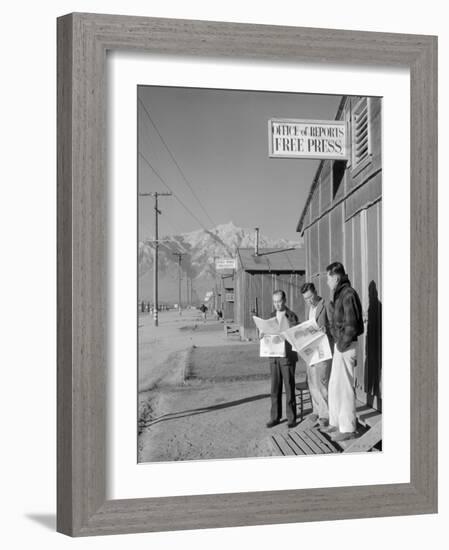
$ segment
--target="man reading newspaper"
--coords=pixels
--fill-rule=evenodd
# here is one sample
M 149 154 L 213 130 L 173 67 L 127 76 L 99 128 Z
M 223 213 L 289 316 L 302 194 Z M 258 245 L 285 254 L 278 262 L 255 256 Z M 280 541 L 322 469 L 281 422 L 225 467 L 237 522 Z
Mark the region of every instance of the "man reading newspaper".
M 274 311 L 268 321 L 253 317 L 259 329 L 259 336 L 261 340 L 261 355 L 270 356 L 271 394 L 271 408 L 270 419 L 266 425 L 270 428 L 280 423 L 282 416 L 282 386 L 284 385 L 286 397 L 285 401 L 286 413 L 289 428 L 294 427 L 296 423 L 295 371 L 297 359 L 297 355 L 289 341 L 281 334 L 298 323 L 298 317 L 286 305 L 286 296 L 283 290 L 276 290 L 273 294 L 273 301 Z
M 314 364 L 307 364 L 307 381 L 311 397 L 313 410 L 309 418 L 313 421 L 319 423 L 320 429 L 329 426 L 328 388 L 332 359 L 328 358 L 320 361 Z M 314 321 L 322 331 L 326 333 L 327 337 L 331 340 L 330 330 L 327 309 L 324 299 L 318 295 L 315 285 L 311 282 L 306 282 L 301 288 L 302 295 L 307 308 L 306 319 Z

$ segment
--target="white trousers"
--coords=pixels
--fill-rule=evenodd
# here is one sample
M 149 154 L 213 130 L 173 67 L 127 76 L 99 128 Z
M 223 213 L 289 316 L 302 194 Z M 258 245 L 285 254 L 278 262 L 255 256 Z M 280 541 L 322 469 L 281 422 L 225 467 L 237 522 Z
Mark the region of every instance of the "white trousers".
M 352 342 L 351 346 L 345 352 L 339 352 L 335 345 L 328 391 L 329 419 L 330 425 L 337 427 L 340 432 L 354 432 L 356 429 L 356 404 L 355 383 L 354 370 L 356 365 L 357 351 L 357 342 Z
M 317 415 L 321 419 L 329 420 L 328 399 L 328 390 L 329 376 L 331 369 L 331 359 L 311 366 L 307 366 L 307 380 L 312 402 L 313 409 L 313 413 Z

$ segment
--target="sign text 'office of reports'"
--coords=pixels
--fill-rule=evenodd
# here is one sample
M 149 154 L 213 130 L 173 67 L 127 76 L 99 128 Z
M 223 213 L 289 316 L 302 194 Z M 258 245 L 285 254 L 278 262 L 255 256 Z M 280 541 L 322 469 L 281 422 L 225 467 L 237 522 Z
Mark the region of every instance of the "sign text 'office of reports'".
M 269 157 L 292 158 L 335 159 L 348 160 L 347 139 L 346 121 L 324 121 L 289 119 L 271 119 L 268 126 L 269 136 Z

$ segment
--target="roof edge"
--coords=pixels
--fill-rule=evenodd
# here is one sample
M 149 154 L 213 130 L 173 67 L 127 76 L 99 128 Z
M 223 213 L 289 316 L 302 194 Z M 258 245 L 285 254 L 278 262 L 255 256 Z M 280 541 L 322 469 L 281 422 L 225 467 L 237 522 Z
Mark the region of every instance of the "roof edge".
M 296 231 L 303 235 L 303 229 L 304 219 L 319 179 L 319 177 L 323 167 L 324 160 L 321 160 L 314 177 L 304 206 L 299 220 L 296 227 Z M 338 108 L 335 116 L 335 120 L 339 120 L 340 115 L 343 111 L 343 108 L 348 96 L 347 95 L 343 95 Z

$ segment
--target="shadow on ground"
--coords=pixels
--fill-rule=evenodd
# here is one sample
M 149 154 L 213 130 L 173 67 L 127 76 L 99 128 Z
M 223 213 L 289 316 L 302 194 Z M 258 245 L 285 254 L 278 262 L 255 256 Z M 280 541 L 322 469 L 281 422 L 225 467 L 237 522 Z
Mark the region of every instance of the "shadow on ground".
M 26 514 L 25 517 L 32 521 L 39 524 L 52 531 L 56 531 L 56 514 Z
M 269 394 L 260 394 L 258 395 L 252 396 L 228 402 L 194 409 L 165 414 L 155 419 L 151 422 L 146 425 L 151 426 L 155 424 L 169 420 L 173 420 L 206 413 L 237 406 L 269 397 Z

